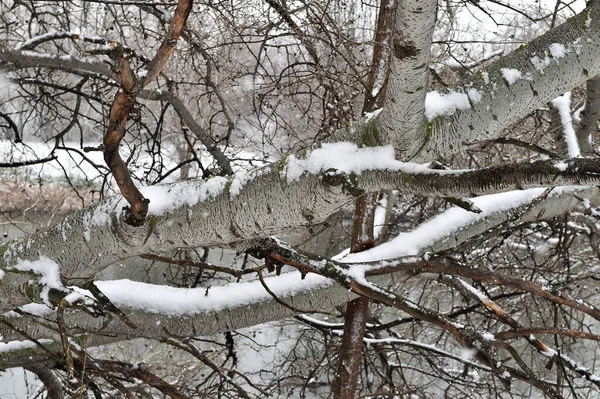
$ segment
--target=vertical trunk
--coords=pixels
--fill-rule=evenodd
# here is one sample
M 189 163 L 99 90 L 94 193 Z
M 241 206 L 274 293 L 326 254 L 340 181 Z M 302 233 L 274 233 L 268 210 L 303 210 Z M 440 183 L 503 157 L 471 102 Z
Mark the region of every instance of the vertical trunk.
M 334 399 L 353 399 L 356 389 L 362 352 L 363 340 L 369 306 L 369 300 L 365 298 L 359 298 L 347 303 L 345 315 L 345 323 L 343 337 L 339 352 L 338 367 L 334 392 Z M 382 107 L 387 92 L 388 80 L 390 72 L 391 46 L 397 4 L 397 0 L 381 0 L 374 40 L 373 57 L 367 81 L 367 88 L 364 100 L 362 113 L 371 112 Z M 370 193 L 356 199 L 351 248 L 351 252 L 359 252 L 371 248 L 375 245 L 374 227 L 375 211 L 377 207 L 378 193 Z
M 576 131 L 579 147 L 582 155 L 588 155 L 592 153 L 593 149 L 590 143 L 594 133 L 597 132 L 597 124 L 600 113 L 600 75 L 598 75 L 587 81 L 586 88 L 586 101 L 585 108 L 581 113 L 581 121 Z
M 347 303 L 345 314 L 345 321 L 343 337 L 339 352 L 338 367 L 334 392 L 334 399 L 352 399 L 356 390 L 359 372 L 359 367 L 362 356 L 363 337 L 365 332 L 369 303 L 368 298 L 358 298 Z M 357 199 L 355 211 L 351 244 L 351 252 L 360 252 L 373 247 L 375 242 L 374 233 L 374 221 L 377 205 L 378 193 L 369 193 Z
M 380 126 L 380 137 L 383 144 L 392 144 L 396 150 L 397 157 L 404 161 L 411 159 L 420 151 L 427 141 L 427 122 L 424 115 L 429 76 L 430 51 L 437 12 L 437 0 L 403 0 L 397 7 L 393 32 L 393 42 L 391 48 L 391 69 L 384 106 L 379 120 Z
M 367 80 L 367 86 L 370 90 L 366 91 L 363 106 L 363 112 L 371 112 L 382 107 L 387 89 L 390 69 L 389 66 L 391 54 L 390 50 L 391 46 L 394 18 L 398 2 L 394 0 L 381 0 L 374 40 L 373 51 L 373 59 Z
M 334 399 L 353 399 L 356 388 L 358 377 L 359 367 L 362 356 L 363 335 L 365 331 L 369 300 L 361 297 L 349 302 L 346 309 L 344 332 L 343 338 L 339 352 L 338 369 L 336 379 L 334 394 Z

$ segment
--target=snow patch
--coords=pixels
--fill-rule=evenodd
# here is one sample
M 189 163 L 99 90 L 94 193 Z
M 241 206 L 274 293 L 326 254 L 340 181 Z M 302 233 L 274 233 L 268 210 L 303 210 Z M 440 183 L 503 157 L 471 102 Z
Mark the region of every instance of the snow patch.
M 468 95 L 460 92 L 440 93 L 436 91 L 427 92 L 425 103 L 425 115 L 429 121 L 430 121 L 441 115 L 452 115 L 458 110 L 463 110 L 470 109 L 471 105 L 470 104 Z
M 487 71 L 481 71 L 481 75 L 486 85 L 490 83 L 489 75 Z
M 530 59 L 531 64 L 533 65 L 536 70 L 542 74 L 544 74 L 544 69 L 550 65 L 551 59 L 549 58 L 547 53 L 545 51 L 544 57 L 543 59 L 538 56 L 535 56 Z
M 563 44 L 557 43 L 553 43 L 549 45 L 549 47 L 550 53 L 555 60 L 557 60 L 565 57 L 567 52 L 565 47 Z
M 376 117 L 381 113 L 382 109 L 381 108 L 374 111 L 373 112 L 365 113 L 364 118 L 364 122 L 366 123 L 370 121 L 372 119 Z
M 321 148 L 314 150 L 303 159 L 299 159 L 292 155 L 288 159 L 285 168 L 288 183 L 298 180 L 304 173 L 317 174 L 332 168 L 348 174 L 353 173 L 359 174 L 364 171 L 378 169 L 382 170 L 389 169 L 396 170 L 402 165 L 407 166 L 411 164 L 404 164 L 395 160 L 394 151 L 393 146 L 369 147 L 359 148 L 356 144 L 347 142 L 342 142 L 338 143 L 329 143 L 323 144 Z M 429 170 L 422 166 L 423 171 Z M 416 171 L 419 165 L 414 165 Z
M 522 78 L 522 74 L 519 70 L 512 68 L 501 68 L 501 71 L 505 80 L 507 81 L 509 85 L 512 85 Z
M 568 92 L 563 95 L 551 101 L 552 105 L 559 111 L 560 118 L 563 129 L 563 133 L 565 141 L 567 144 L 569 157 L 574 158 L 580 156 L 580 151 L 575 131 L 573 127 L 570 108 L 571 96 L 571 92 Z
M 257 178 L 270 172 L 270 168 L 266 167 L 261 168 L 248 171 L 242 171 L 235 173 L 232 179 L 229 189 L 229 193 L 232 198 L 238 195 L 247 183 Z
M 63 287 L 60 278 L 60 269 L 58 264 L 54 261 L 44 256 L 42 256 L 36 261 L 20 260 L 12 267 L 10 269 L 27 272 L 32 272 L 35 274 L 40 275 L 39 283 L 45 286 L 44 287 L 40 295 L 41 299 L 48 305 L 51 305 L 48 295 L 50 289 L 62 289 Z
M 27 349 L 33 349 L 38 348 L 37 343 L 30 341 L 11 341 L 9 342 L 0 342 L 0 353 L 7 353 Z M 50 344 L 55 342 L 49 339 L 40 339 L 36 341 L 41 344 Z
M 206 288 L 179 288 L 135 282 L 130 280 L 117 280 L 113 281 L 101 281 L 95 282 L 99 289 L 118 307 L 143 310 L 151 313 L 175 316 L 180 316 L 197 314 L 243 306 L 272 298 L 259 281 L 244 282 Z M 333 281 L 325 277 L 314 274 L 308 274 L 303 280 L 299 272 L 291 272 L 276 276 L 269 277 L 264 280 L 273 293 L 281 298 L 294 296 L 301 292 L 331 285 Z
M 184 181 L 176 184 L 151 186 L 143 187 L 140 190 L 144 197 L 150 200 L 149 207 L 149 215 L 161 215 L 168 212 L 183 206 L 192 206 L 198 203 L 213 199 L 222 194 L 228 181 L 226 177 L 217 176 L 204 181 Z
M 467 90 L 467 94 L 472 103 L 478 103 L 481 101 L 482 97 L 482 93 L 479 91 L 473 88 L 471 88 Z
M 347 251 L 334 258 L 346 263 L 369 262 L 399 258 L 404 256 L 417 255 L 439 240 L 452 235 L 472 224 L 495 213 L 513 209 L 528 203 L 546 191 L 543 187 L 534 189 L 521 190 L 482 196 L 471 199 L 475 205 L 483 211 L 479 215 L 457 207 L 451 208 L 427 221 L 411 231 L 401 233 L 393 239 L 367 251 L 349 254 Z M 568 190 L 579 189 L 579 187 L 564 187 L 554 189 L 549 196 L 557 195 Z

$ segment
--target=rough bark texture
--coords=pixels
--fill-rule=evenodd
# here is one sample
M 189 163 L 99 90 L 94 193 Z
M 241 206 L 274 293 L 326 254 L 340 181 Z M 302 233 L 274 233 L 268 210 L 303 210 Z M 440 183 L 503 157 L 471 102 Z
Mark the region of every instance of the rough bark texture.
M 22 287 L 34 288 L 36 283 L 30 284 L 31 274 L 9 269 L 21 260 L 38 260 L 41 255 L 56 261 L 61 267 L 61 277 L 66 285 L 79 284 L 91 280 L 97 272 L 116 262 L 138 255 L 172 250 L 183 247 L 197 247 L 229 244 L 279 233 L 288 229 L 322 222 L 343 205 L 364 192 L 393 189 L 401 189 L 426 195 L 461 197 L 477 194 L 486 194 L 525 188 L 575 184 L 592 184 L 600 181 L 600 161 L 584 159 L 567 160 L 559 170 L 554 161 L 546 161 L 465 172 L 452 172 L 429 170 L 425 174 L 387 171 L 365 171 L 353 181 L 343 175 L 307 175 L 290 185 L 278 170 L 265 171 L 247 184 L 241 192 L 234 196 L 227 191 L 190 207 L 182 206 L 164 215 L 151 217 L 142 227 L 131 226 L 123 222 L 123 200 L 114 197 L 81 211 L 68 215 L 61 223 L 33 235 L 4 244 L 0 249 L 2 258 L 0 266 L 6 273 L 3 279 L 5 283 L 0 291 L 0 307 L 6 311 L 35 299 L 39 292 L 30 299 L 31 291 L 24 292 Z M 202 192 L 202 182 L 186 182 L 178 184 L 196 185 L 193 191 Z
M 421 144 L 422 148 L 417 155 L 412 158 L 415 162 L 424 162 L 458 152 L 466 145 L 497 137 L 503 129 L 520 119 L 532 110 L 543 106 L 549 101 L 579 85 L 600 73 L 600 58 L 597 54 L 600 40 L 600 3 L 592 2 L 588 8 L 581 13 L 505 57 L 495 62 L 464 81 L 453 90 L 465 93 L 470 89 L 478 90 L 482 96 L 479 102 L 472 101 L 470 109 L 457 111 L 451 115 L 440 116 L 428 123 L 427 132 Z M 510 85 L 501 73 L 504 68 L 517 69 L 524 78 Z M 554 43 L 563 44 L 567 52 L 564 58 L 551 58 L 549 47 Z M 549 61 L 542 71 L 535 68 L 540 65 L 534 57 L 543 60 L 547 57 Z
M 334 399 L 353 399 L 355 394 L 359 371 L 359 368 L 362 357 L 363 338 L 365 331 L 369 306 L 369 298 L 360 297 L 347 303 L 346 308 L 343 337 L 339 351 L 338 367 L 334 392 Z
M 390 72 L 389 64 L 392 58 L 391 44 L 393 39 L 394 23 L 396 14 L 396 10 L 399 2 L 394 0 L 382 0 L 380 3 L 373 47 L 373 56 L 367 80 L 367 88 L 363 104 L 363 113 L 367 112 L 371 112 L 382 107 L 386 97 Z
M 564 130 L 561 121 L 559 110 L 550 103 L 548 104 L 550 116 L 550 127 L 554 140 L 554 151 L 558 158 L 564 159 L 569 158 L 568 146 L 565 139 Z
M 578 142 L 582 155 L 588 155 L 592 153 L 593 149 L 591 143 L 597 130 L 597 125 L 600 114 L 600 75 L 598 75 L 586 82 L 586 101 L 584 110 L 580 113 L 581 121 L 576 131 Z
M 65 315 L 65 323 L 69 326 L 78 326 L 76 331 L 99 332 L 107 335 L 115 334 L 114 340 L 123 340 L 141 336 L 157 338 L 173 336 L 203 336 L 233 330 L 288 317 L 297 313 L 293 310 L 279 303 L 266 295 L 265 298 L 242 306 L 207 312 L 195 315 L 176 317 L 150 313 L 141 309 L 123 309 L 125 316 L 136 328 L 129 326 L 120 318 L 113 315 L 105 317 L 94 317 L 78 310 L 66 310 Z M 582 207 L 582 198 L 588 198 L 593 207 L 600 205 L 600 189 L 593 187 L 585 187 L 548 196 L 532 206 L 525 205 L 506 211 L 493 213 L 469 223 L 441 238 L 422 250 L 421 254 L 427 251 L 436 252 L 453 248 L 470 239 L 478 236 L 503 223 L 514 214 L 519 214 L 518 222 L 527 222 L 552 218 Z M 341 285 L 334 284 L 328 286 L 308 289 L 293 296 L 280 296 L 281 300 L 295 308 L 328 311 L 339 305 L 355 298 L 354 294 Z M 33 323 L 26 317 L 8 319 L 11 325 L 20 329 L 33 338 L 49 338 L 60 342 L 58 333 L 39 323 Z M 413 272 L 409 270 L 398 270 L 384 275 L 376 275 L 369 277 L 369 281 L 383 285 L 408 284 L 417 288 L 419 279 L 415 280 Z M 8 367 L 22 364 L 23 359 L 38 356 L 38 361 L 47 360 L 47 356 L 40 356 L 36 350 L 26 350 L 22 352 L 2 354 L 2 364 Z M 4 324 L 0 324 L 0 334 L 7 339 L 22 339 L 23 336 Z M 437 269 L 429 268 L 428 272 L 437 273 L 452 272 L 447 269 Z M 105 343 L 90 341 L 89 346 Z M 300 273 L 293 272 L 301 279 Z M 545 294 L 536 290 L 536 294 Z M 265 283 L 269 284 L 268 276 Z
M 380 134 L 382 143 L 391 144 L 395 147 L 398 159 L 409 160 L 418 151 L 426 133 L 426 124 L 423 115 L 426 93 L 427 93 L 431 42 L 436 19 L 437 1 L 433 0 L 408 0 L 402 2 L 401 6 L 397 7 L 393 36 L 391 69 L 385 101 L 385 105 L 379 118 Z

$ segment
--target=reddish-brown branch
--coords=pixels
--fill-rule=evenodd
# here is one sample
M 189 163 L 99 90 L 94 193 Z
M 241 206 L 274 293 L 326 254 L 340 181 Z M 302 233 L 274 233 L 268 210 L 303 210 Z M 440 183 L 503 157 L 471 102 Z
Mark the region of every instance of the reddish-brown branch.
M 555 292 L 545 289 L 537 283 L 501 274 L 482 268 L 472 268 L 449 259 L 442 259 L 444 260 L 425 261 L 406 263 L 399 262 L 394 265 L 390 261 L 390 266 L 365 272 L 367 276 L 386 274 L 402 270 L 414 273 L 435 273 L 466 277 L 480 282 L 508 287 L 512 288 L 538 296 L 555 303 L 573 308 L 582 312 L 600 321 L 600 309 L 586 303 L 579 299 L 573 299 L 567 293 L 559 291 Z
M 362 297 L 346 303 L 345 322 L 343 336 L 339 351 L 338 368 L 334 392 L 334 399 L 350 399 L 354 398 L 359 372 L 359 367 L 362 356 L 363 338 L 366 326 L 369 301 L 368 297 Z M 356 201 L 353 225 L 353 233 L 351 239 L 351 252 L 359 252 L 373 247 L 375 242 L 374 229 L 375 212 L 377 205 L 378 193 L 370 193 L 359 197 Z
M 334 398 L 338 399 L 353 399 L 358 379 L 359 372 L 359 368 L 362 356 L 363 337 L 365 332 L 366 322 L 369 306 L 369 299 L 365 297 L 361 297 L 347 303 L 345 317 L 343 337 L 339 350 L 338 366 L 334 391 Z
M 399 1 L 389 0 L 382 0 L 380 4 L 373 48 L 373 58 L 367 79 L 367 89 L 365 95 L 363 106 L 363 112 L 371 112 L 382 107 L 384 102 L 388 84 L 390 69 L 390 64 L 392 35 L 394 31 L 394 25 L 397 5 Z
M 183 29 L 193 5 L 193 0 L 180 0 L 177 5 L 177 7 L 171 20 L 171 24 L 168 31 L 155 56 L 152 60 L 146 67 L 148 73 L 144 80 L 143 86 L 145 86 L 159 75 L 163 70 L 175 47 Z
M 154 58 L 147 66 L 148 73 L 143 82 L 139 81 L 130 67 L 128 59 L 124 55 L 121 45 L 115 44 L 109 54 L 113 61 L 112 70 L 120 82 L 121 86 L 112 104 L 109 116 L 108 128 L 103 140 L 104 148 L 104 158 L 122 194 L 131 206 L 125 220 L 128 224 L 137 225 L 143 224 L 147 214 L 149 201 L 145 199 L 134 183 L 127 166 L 119 154 L 119 145 L 125 134 L 128 118 L 134 106 L 136 96 L 141 89 L 161 73 L 166 63 L 171 55 L 191 10 L 193 0 L 180 0 L 173 17 L 168 32 Z

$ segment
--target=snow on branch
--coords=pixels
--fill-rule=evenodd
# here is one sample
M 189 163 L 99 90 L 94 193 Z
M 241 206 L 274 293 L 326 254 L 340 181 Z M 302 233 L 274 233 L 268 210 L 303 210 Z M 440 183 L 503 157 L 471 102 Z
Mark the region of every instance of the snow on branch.
M 600 73 L 600 48 L 596 45 L 600 40 L 600 4 L 591 1 L 588 8 L 566 22 L 479 71 L 445 93 L 439 94 L 446 97 L 443 113 L 435 112 L 436 117 L 427 123 L 426 134 L 421 142 L 409 143 L 412 148 L 412 161 L 423 162 L 440 157 L 446 157 L 461 150 L 466 145 L 498 137 L 501 131 L 527 114 Z M 477 98 L 471 98 L 467 94 L 469 90 L 478 92 Z

